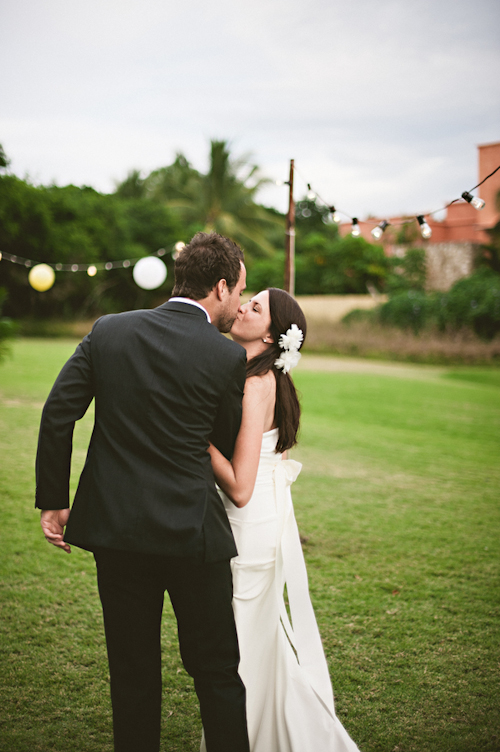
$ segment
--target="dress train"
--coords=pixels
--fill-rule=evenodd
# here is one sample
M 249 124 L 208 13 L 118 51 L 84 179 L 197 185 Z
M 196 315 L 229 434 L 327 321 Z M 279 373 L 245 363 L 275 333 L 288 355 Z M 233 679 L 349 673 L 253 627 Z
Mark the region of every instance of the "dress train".
M 292 503 L 290 488 L 301 470 L 301 464 L 293 460 L 284 460 L 275 451 L 278 429 L 264 433 L 256 485 L 251 499 L 245 507 L 238 509 L 222 494 L 237 546 L 239 556 L 232 560 L 234 593 L 233 603 L 241 656 L 239 672 L 247 691 L 247 716 L 251 752 L 360 752 L 335 714 L 333 694 L 327 664 L 309 594 L 307 573 Z M 203 738 L 200 752 L 207 752 Z M 284 596 L 285 585 L 288 607 Z

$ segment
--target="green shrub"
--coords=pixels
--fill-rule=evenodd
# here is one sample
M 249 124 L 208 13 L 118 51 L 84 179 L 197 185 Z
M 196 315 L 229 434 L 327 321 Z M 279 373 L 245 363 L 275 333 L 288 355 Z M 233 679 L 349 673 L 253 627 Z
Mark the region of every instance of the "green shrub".
M 411 290 L 417 290 L 424 291 L 426 282 L 426 254 L 425 249 L 419 248 L 410 248 L 406 252 L 403 258 L 391 257 L 392 269 L 387 279 L 386 288 L 389 293 L 393 293 Z
M 346 324 L 354 324 L 358 322 L 374 322 L 379 320 L 379 308 L 374 308 L 372 309 L 353 309 L 342 318 L 342 322 Z
M 435 296 L 429 295 L 422 291 L 414 290 L 407 290 L 409 291 L 396 293 L 384 304 L 378 310 L 378 314 L 380 322 L 387 325 L 396 326 L 403 329 L 410 329 L 417 333 L 423 328 L 431 323 L 435 316 L 436 304 L 436 300 Z
M 446 295 L 442 295 L 436 310 L 438 324 L 442 330 L 447 329 L 455 330 L 465 327 L 472 328 L 481 338 L 492 339 L 500 330 L 500 274 L 486 268 L 481 268 L 471 276 L 456 283 Z
M 343 319 L 344 323 L 352 323 L 358 321 L 377 321 L 384 325 L 397 327 L 401 329 L 411 329 L 415 334 L 426 328 L 437 327 L 442 331 L 456 332 L 462 329 L 471 329 L 481 338 L 490 340 L 500 332 L 500 274 L 483 267 L 469 277 L 458 281 L 447 293 L 426 293 L 420 290 L 412 289 L 405 291 L 399 291 L 391 295 L 389 301 L 373 311 L 352 311 Z

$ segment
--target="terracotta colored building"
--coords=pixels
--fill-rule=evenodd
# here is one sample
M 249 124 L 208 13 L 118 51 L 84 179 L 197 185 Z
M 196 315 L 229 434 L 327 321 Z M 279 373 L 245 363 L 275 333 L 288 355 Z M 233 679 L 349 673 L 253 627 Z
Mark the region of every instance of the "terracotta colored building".
M 486 203 L 485 207 L 478 211 L 469 203 L 461 199 L 447 208 L 445 219 L 438 221 L 427 215 L 426 220 L 433 233 L 429 240 L 423 239 L 416 221 L 402 227 L 396 224 L 411 217 L 396 217 L 386 218 L 391 224 L 378 242 L 374 240 L 370 230 L 381 220 L 371 217 L 369 221 L 359 221 L 361 234 L 367 241 L 382 244 L 387 255 L 402 256 L 408 246 L 426 247 L 428 275 L 428 285 L 430 289 L 446 290 L 457 280 L 471 273 L 477 246 L 488 242 L 489 238 L 484 230 L 494 226 L 500 219 L 500 212 L 497 206 L 497 197 L 500 191 L 500 170 L 475 191 L 473 195 L 482 198 Z M 500 142 L 478 145 L 478 157 L 479 165 L 477 182 L 479 183 L 500 165 Z M 348 223 L 341 223 L 340 232 L 343 236 L 349 233 L 353 227 Z
M 485 207 L 478 211 L 470 204 L 464 201 L 457 202 L 448 207 L 446 217 L 442 222 L 437 222 L 430 218 L 426 219 L 432 230 L 432 236 L 428 244 L 447 242 L 471 242 L 477 244 L 487 243 L 489 239 L 484 230 L 493 227 L 500 219 L 500 213 L 495 202 L 500 189 L 500 170 L 473 193 L 482 198 L 486 203 Z M 478 183 L 497 168 L 500 164 L 500 142 L 478 146 L 479 166 Z

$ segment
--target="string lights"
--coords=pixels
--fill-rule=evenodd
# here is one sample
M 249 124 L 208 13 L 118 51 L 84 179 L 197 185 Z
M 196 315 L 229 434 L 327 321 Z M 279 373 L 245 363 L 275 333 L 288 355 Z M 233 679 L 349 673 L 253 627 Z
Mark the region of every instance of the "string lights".
M 86 272 L 90 277 L 94 277 L 98 271 L 108 271 L 120 268 L 133 268 L 133 279 L 139 287 L 149 290 L 158 288 L 164 282 L 167 275 L 167 267 L 161 259 L 167 252 L 165 248 L 161 248 L 151 255 L 139 258 L 102 262 L 90 264 L 42 263 L 16 255 L 0 252 L 0 261 L 4 260 L 30 269 L 28 280 L 31 286 L 36 290 L 40 292 L 46 291 L 52 287 L 56 278 L 55 272 Z M 174 247 L 172 255 L 175 259 L 185 245 L 181 240 Z
M 155 289 L 163 283 L 167 275 L 167 269 L 161 258 L 168 252 L 163 247 L 153 254 L 140 258 L 84 264 L 72 263 L 42 263 L 15 255 L 0 252 L 0 261 L 4 260 L 30 269 L 28 279 L 32 287 L 41 292 L 51 288 L 56 278 L 55 272 L 86 272 L 88 276 L 93 277 L 100 271 L 108 271 L 119 268 L 126 269 L 132 267 L 133 278 L 138 286 L 148 290 Z M 441 208 L 403 220 L 391 222 L 385 219 L 381 221 L 366 219 L 363 223 L 377 225 L 370 231 L 375 240 L 380 240 L 388 225 L 403 226 L 417 220 L 423 239 L 429 239 L 433 233 L 425 218 L 441 212 L 462 199 L 478 210 L 484 209 L 485 201 L 471 193 L 500 170 L 500 165 L 470 190 L 462 193 L 460 198 L 455 199 Z M 307 200 L 312 202 L 317 200 L 327 207 L 334 223 L 339 224 L 344 216 L 352 222 L 351 233 L 353 237 L 360 237 L 361 230 L 358 218 L 339 210 L 335 206 L 328 203 L 302 178 L 307 186 Z M 180 240 L 173 246 L 172 255 L 174 259 L 178 258 L 185 244 Z M 275 184 L 280 186 L 287 185 L 293 187 L 293 169 L 299 174 L 296 168 L 292 167 L 290 181 L 275 180 Z
M 474 197 L 470 192 L 464 191 L 462 194 L 462 198 L 473 206 L 476 210 L 480 210 L 484 208 L 485 204 L 484 200 L 478 197 Z
M 341 214 L 335 208 L 335 206 L 332 206 L 328 207 L 330 212 L 332 216 L 333 221 L 338 225 L 341 221 Z
M 310 201 L 314 201 L 316 197 L 316 196 L 315 192 L 311 189 L 311 186 L 308 182 L 307 186 L 308 190 L 307 195 L 307 199 Z
M 371 233 L 374 238 L 374 239 L 379 240 L 382 236 L 385 230 L 390 223 L 386 220 L 382 220 L 373 230 L 372 228 Z
M 421 235 L 424 239 L 428 239 L 432 236 L 432 231 L 430 227 L 425 220 L 424 215 L 417 216 L 417 220 L 420 226 Z
M 479 183 L 469 191 L 465 191 L 461 194 L 461 198 L 455 199 L 444 206 L 432 211 L 399 221 L 390 222 L 385 219 L 381 221 L 368 219 L 363 221 L 363 223 L 377 225 L 370 231 L 375 240 L 380 240 L 388 225 L 401 226 L 409 224 L 417 220 L 423 239 L 429 239 L 432 235 L 432 229 L 426 221 L 424 217 L 429 217 L 439 213 L 458 201 L 463 200 L 469 203 L 477 210 L 483 209 L 485 205 L 485 201 L 477 196 L 473 196 L 472 192 L 493 176 L 496 172 L 500 170 L 500 165 L 488 175 Z M 330 204 L 323 199 L 318 192 L 313 190 L 310 183 L 307 182 L 296 168 L 295 169 L 307 186 L 307 192 L 306 196 L 308 200 L 312 201 L 317 199 L 328 208 L 333 221 L 337 224 L 341 223 L 342 215 L 352 222 L 351 235 L 355 237 L 359 237 L 361 233 L 358 218 L 350 216 L 348 213 L 337 210 L 335 206 Z M 277 184 L 281 181 L 276 181 Z

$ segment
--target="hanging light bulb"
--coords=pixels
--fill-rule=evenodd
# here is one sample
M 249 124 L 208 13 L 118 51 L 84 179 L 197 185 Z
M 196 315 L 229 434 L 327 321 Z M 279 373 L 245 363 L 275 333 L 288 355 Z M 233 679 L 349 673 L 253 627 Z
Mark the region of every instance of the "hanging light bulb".
M 334 206 L 330 206 L 329 209 L 330 213 L 332 214 L 332 218 L 335 223 L 338 224 L 341 222 L 341 218 L 340 213 L 336 210 Z
M 351 235 L 354 237 L 359 237 L 361 234 L 361 230 L 357 218 L 353 218 L 352 221 L 352 226 Z
M 97 267 L 94 265 L 90 265 L 87 269 L 87 274 L 92 277 L 96 275 L 97 271 Z
M 312 201 L 314 201 L 316 197 L 316 195 L 313 190 L 312 192 L 311 186 L 308 182 L 307 186 L 308 190 L 307 196 L 307 200 Z
M 432 230 L 425 220 L 424 215 L 420 215 L 416 217 L 419 224 L 422 237 L 426 239 L 430 238 L 432 234 Z
M 186 244 L 182 241 L 177 241 L 174 246 L 174 249 L 171 254 L 173 259 L 176 260 L 180 255 Z
M 374 239 L 379 240 L 382 236 L 386 228 L 389 224 L 389 222 L 385 220 L 384 220 L 378 224 L 375 228 L 371 230 L 371 233 L 374 238 Z
M 462 198 L 473 206 L 477 210 L 483 209 L 485 205 L 485 201 L 478 197 L 474 197 L 470 192 L 464 191 L 462 194 Z

